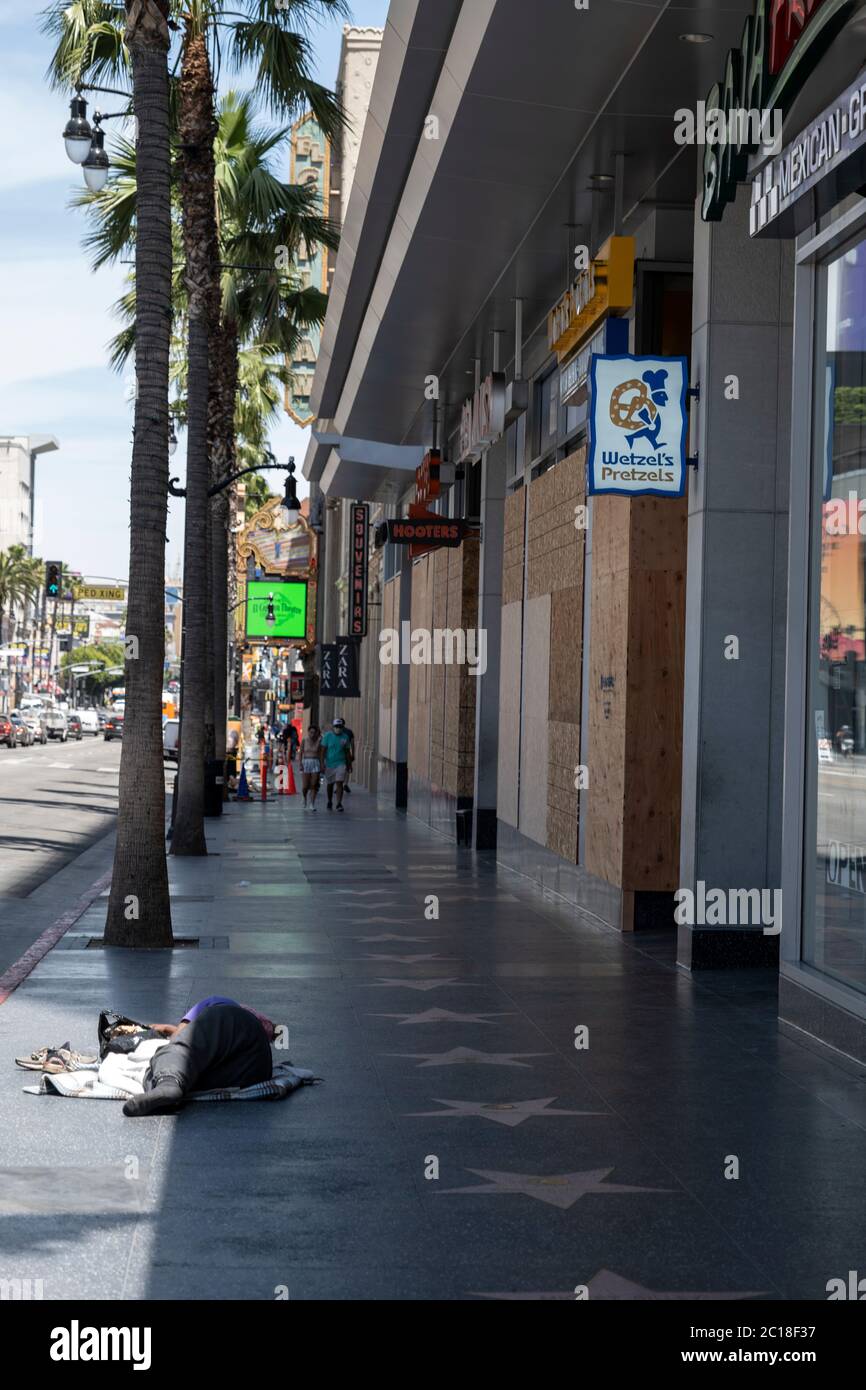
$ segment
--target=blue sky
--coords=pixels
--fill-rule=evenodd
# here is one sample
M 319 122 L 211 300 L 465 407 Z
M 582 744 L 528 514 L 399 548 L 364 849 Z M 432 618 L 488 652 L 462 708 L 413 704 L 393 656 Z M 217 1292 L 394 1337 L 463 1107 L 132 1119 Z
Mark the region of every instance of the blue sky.
M 19 132 L 19 139 L 6 142 L 0 169 L 0 302 L 0 435 L 54 434 L 61 451 L 46 456 L 37 464 L 37 553 L 59 559 L 85 574 L 124 577 L 128 574 L 128 512 L 131 414 L 124 381 L 108 369 L 106 345 L 115 331 L 110 309 L 122 289 L 123 268 L 107 268 L 94 275 L 80 244 L 86 226 L 83 213 L 68 210 L 69 197 L 81 184 L 81 174 L 64 156 L 61 133 L 69 111 L 62 94 L 49 91 L 44 76 L 50 54 L 49 40 L 40 33 L 38 16 L 46 0 L 4 0 L 0 8 L 0 46 L 4 58 L 0 98 L 0 128 Z M 314 37 L 319 81 L 334 85 L 343 22 L 318 27 Z M 272 444 L 279 460 L 294 454 L 300 466 L 306 451 L 307 435 L 287 420 L 273 432 Z M 166 566 L 173 571 L 182 552 L 183 502 L 171 498 Z M 383 26 L 387 17 L 388 0 L 354 0 L 352 23 Z M 183 439 L 172 470 L 184 475 Z

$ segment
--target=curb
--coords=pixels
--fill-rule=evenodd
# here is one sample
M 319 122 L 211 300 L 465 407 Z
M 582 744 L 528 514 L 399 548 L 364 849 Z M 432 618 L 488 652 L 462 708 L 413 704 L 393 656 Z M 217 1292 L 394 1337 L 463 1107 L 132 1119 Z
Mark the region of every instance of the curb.
M 111 884 L 112 873 L 110 869 L 98 879 L 73 906 L 49 927 L 45 929 L 27 951 L 0 976 L 0 1006 L 2 1006 L 69 929 L 76 924 L 105 888 Z

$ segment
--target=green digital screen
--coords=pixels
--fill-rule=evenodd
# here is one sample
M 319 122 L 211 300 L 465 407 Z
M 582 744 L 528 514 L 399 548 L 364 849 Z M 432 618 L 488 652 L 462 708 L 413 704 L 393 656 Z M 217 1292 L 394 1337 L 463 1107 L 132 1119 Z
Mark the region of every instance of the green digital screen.
M 303 581 L 273 581 L 251 581 L 247 583 L 246 634 L 248 638 L 279 639 L 305 639 L 307 627 L 307 583 Z

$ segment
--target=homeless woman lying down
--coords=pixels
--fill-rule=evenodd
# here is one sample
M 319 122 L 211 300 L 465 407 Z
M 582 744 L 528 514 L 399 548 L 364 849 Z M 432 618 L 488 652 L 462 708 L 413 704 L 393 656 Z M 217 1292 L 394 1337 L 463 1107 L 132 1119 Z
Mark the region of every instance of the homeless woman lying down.
M 211 996 L 192 1006 L 177 1025 L 152 1023 L 151 1029 L 169 1039 L 153 1056 L 144 1079 L 144 1094 L 132 1097 L 124 1103 L 123 1114 L 132 1117 L 170 1113 L 182 1107 L 189 1092 L 227 1087 L 246 1087 L 272 1078 L 272 1045 L 276 1031 L 272 1022 L 251 1008 L 221 996 Z

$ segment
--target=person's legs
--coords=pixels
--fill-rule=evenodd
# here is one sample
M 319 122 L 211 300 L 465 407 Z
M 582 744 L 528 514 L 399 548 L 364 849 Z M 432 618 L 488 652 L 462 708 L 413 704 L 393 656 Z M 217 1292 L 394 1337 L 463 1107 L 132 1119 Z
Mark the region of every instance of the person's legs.
M 308 795 L 311 789 L 311 776 L 307 773 L 302 773 L 302 782 L 303 804 L 306 808 L 308 801 Z
M 327 807 L 328 811 L 333 809 L 333 801 L 335 780 L 333 771 L 326 769 L 326 781 Z
M 310 779 L 311 803 L 313 812 L 316 810 L 316 801 L 320 786 L 320 774 L 313 774 Z
M 343 806 L 342 807 L 344 787 L 343 774 L 342 770 L 338 770 L 338 776 L 335 785 L 335 795 L 336 809 L 342 812 Z
M 270 1078 L 272 1071 L 272 1057 L 269 1043 L 261 1023 L 248 1010 L 236 1005 L 214 1005 L 205 1009 L 154 1056 L 144 1082 L 145 1094 L 124 1103 L 124 1114 L 130 1116 L 169 1112 L 181 1107 L 189 1091 L 215 1089 L 228 1086 L 247 1086 Z

